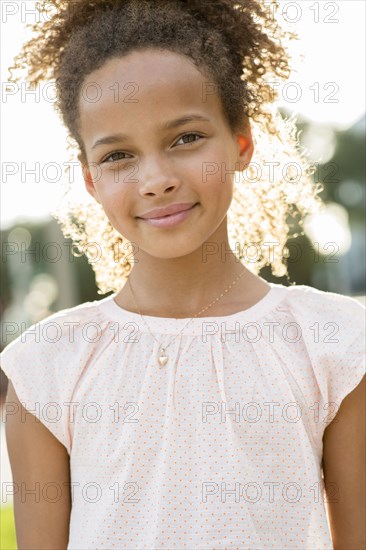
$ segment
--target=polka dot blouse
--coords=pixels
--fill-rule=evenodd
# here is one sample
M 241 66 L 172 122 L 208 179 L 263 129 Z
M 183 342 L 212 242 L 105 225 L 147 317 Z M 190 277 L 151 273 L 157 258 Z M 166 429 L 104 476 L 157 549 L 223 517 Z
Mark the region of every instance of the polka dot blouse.
M 288 287 L 270 282 L 269 292 L 251 308 L 226 316 L 185 319 L 144 316 L 152 335 L 138 314 L 122 309 L 114 300 L 116 294 L 57 312 L 28 329 L 1 352 L 1 365 L 25 407 L 38 417 L 66 448 L 70 457 L 72 504 L 68 549 L 282 549 L 333 549 L 326 510 L 322 468 L 322 435 L 344 399 L 360 382 L 365 372 L 365 309 L 356 299 L 302 285 Z M 159 344 L 166 346 L 167 364 L 159 364 Z

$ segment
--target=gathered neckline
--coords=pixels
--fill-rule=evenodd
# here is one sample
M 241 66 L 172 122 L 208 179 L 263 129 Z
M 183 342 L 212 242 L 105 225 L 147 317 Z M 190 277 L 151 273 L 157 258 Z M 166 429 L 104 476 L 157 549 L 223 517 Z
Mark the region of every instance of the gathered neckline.
M 177 329 L 182 329 L 187 323 L 187 331 L 195 333 L 202 332 L 202 325 L 218 322 L 246 320 L 254 322 L 277 306 L 282 299 L 287 295 L 287 287 L 281 284 L 268 282 L 270 289 L 263 297 L 249 308 L 227 315 L 218 315 L 192 318 L 188 317 L 180 318 L 143 315 L 143 318 L 151 331 L 158 330 L 161 332 L 169 332 L 172 328 Z M 142 332 L 149 332 L 139 313 L 129 311 L 123 308 L 116 303 L 115 298 L 118 292 L 116 292 L 101 300 L 93 302 L 110 320 L 121 322 L 126 322 L 137 323 Z

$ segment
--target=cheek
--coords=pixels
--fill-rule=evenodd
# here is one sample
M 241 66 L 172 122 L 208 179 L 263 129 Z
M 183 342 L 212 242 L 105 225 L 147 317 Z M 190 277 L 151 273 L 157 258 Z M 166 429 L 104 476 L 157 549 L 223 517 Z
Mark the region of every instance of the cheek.
M 131 216 L 132 216 L 131 211 L 128 206 L 127 197 L 123 197 L 121 193 L 111 191 L 113 192 L 105 192 L 100 195 L 101 205 L 106 216 L 113 228 L 122 236 L 126 239 L 131 241 L 134 237 L 134 221 Z
M 110 169 L 105 169 L 99 173 L 99 180 L 95 185 L 102 202 L 109 205 L 113 208 L 113 203 L 125 203 L 128 195 L 130 186 L 132 185 L 129 180 L 130 175 L 124 171 L 116 169 L 114 170 Z
M 204 160 L 201 159 L 200 169 L 202 174 L 201 178 L 203 184 L 209 184 L 217 189 L 217 190 L 224 191 L 233 186 L 234 174 L 235 166 L 232 166 L 230 155 L 230 151 L 226 151 L 224 146 L 218 144 L 208 150 Z
M 208 167 L 209 169 L 208 173 L 203 176 L 201 187 L 202 191 L 209 200 L 220 203 L 224 206 L 231 201 L 234 190 L 234 178 L 235 174 L 227 171 L 224 163 L 222 164 L 216 162 Z
M 127 225 L 127 218 L 131 215 L 129 198 L 131 194 L 128 189 L 128 185 L 114 180 L 113 175 L 109 174 L 107 178 L 105 172 L 101 179 L 95 186 L 98 192 L 100 203 L 107 217 L 112 225 L 117 231 L 121 232 L 122 228 Z
M 233 198 L 233 193 L 234 189 L 231 175 L 227 174 L 225 179 L 225 175 L 224 171 L 219 170 L 215 178 L 212 178 L 210 185 L 207 185 L 208 192 L 205 196 L 209 196 L 209 200 L 212 205 L 216 204 L 216 208 L 214 209 L 215 215 L 221 217 L 227 213 L 231 205 Z

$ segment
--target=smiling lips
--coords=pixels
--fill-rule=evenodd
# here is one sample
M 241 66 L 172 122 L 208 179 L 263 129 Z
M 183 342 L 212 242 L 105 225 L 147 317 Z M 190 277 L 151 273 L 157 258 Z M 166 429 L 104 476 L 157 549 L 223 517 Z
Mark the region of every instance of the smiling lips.
M 138 218 L 148 223 L 157 227 L 171 227 L 176 225 L 188 217 L 192 210 L 196 207 L 198 203 L 177 203 L 161 208 L 157 208 L 146 213 Z

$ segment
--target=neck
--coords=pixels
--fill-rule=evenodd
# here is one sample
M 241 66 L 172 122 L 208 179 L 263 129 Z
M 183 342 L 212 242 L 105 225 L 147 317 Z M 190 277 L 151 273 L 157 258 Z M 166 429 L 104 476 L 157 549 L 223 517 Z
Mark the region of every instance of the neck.
M 150 295 L 155 303 L 164 303 L 171 304 L 172 300 L 176 300 L 182 303 L 197 303 L 220 290 L 220 285 L 230 284 L 230 276 L 233 280 L 245 268 L 232 251 L 226 254 L 226 258 L 222 261 L 219 253 L 207 258 L 207 261 L 203 261 L 201 249 L 184 257 L 164 259 L 154 258 L 141 253 L 142 258 L 136 263 L 130 276 L 131 284 L 134 290 L 138 290 L 140 294 L 144 292 L 146 298 Z
M 257 297 L 266 292 L 268 286 L 263 279 L 251 273 L 238 259 L 230 248 L 227 242 L 218 247 L 224 254 L 217 253 L 207 256 L 207 261 L 203 261 L 202 250 L 198 249 L 189 255 L 181 257 L 164 259 L 153 257 L 141 250 L 135 256 L 136 262 L 129 276 L 131 285 L 136 299 L 135 303 L 128 284 L 117 294 L 116 301 L 120 306 L 130 311 L 136 311 L 136 304 L 139 311 L 144 315 L 175 317 L 189 317 L 194 315 L 217 298 L 228 288 L 241 273 L 239 281 L 206 312 L 210 316 L 215 311 L 227 311 L 236 300 L 238 310 L 246 305 L 250 306 L 250 300 Z

